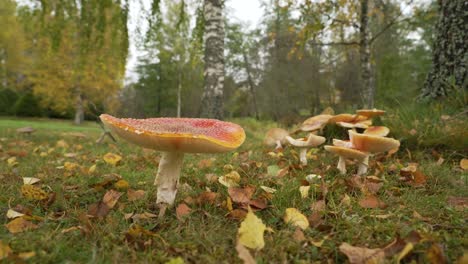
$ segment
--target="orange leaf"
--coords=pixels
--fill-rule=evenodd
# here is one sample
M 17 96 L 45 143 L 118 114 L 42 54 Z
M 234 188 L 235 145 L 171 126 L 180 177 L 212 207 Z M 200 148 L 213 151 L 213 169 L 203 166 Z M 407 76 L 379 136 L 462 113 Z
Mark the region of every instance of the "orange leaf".
M 21 217 L 13 220 L 7 224 L 5 225 L 9 232 L 14 234 L 17 233 L 23 232 L 29 230 L 38 228 L 38 226 L 29 221 L 25 220 L 25 219 Z

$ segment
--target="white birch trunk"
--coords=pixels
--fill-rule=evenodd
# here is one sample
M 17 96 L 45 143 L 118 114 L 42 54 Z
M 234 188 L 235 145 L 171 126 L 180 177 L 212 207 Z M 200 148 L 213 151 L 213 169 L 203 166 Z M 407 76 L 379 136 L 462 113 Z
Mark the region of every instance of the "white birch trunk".
M 202 98 L 202 107 L 201 116 L 204 117 L 223 119 L 223 99 L 224 77 L 224 29 L 223 0 L 204 0 L 205 31 L 204 40 L 205 46 L 204 59 L 205 63 L 204 80 L 204 90 Z

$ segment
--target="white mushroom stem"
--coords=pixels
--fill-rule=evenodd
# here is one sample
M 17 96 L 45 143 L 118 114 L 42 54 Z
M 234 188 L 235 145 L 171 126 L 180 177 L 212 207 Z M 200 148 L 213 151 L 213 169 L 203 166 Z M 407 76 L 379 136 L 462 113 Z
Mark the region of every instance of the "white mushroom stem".
M 164 152 L 160 161 L 156 178 L 154 183 L 157 187 L 157 204 L 161 206 L 162 209 L 169 205 L 173 205 L 177 191 L 177 188 L 182 165 L 183 161 L 184 153 L 180 152 Z
M 347 170 L 346 169 L 346 162 L 344 157 L 340 156 L 339 155 L 339 159 L 337 167 L 341 174 L 346 174 Z
M 368 154 L 365 159 L 361 162 L 360 163 L 358 169 L 357 175 L 362 175 L 366 174 L 368 170 L 369 156 Z
M 307 164 L 307 148 L 301 148 L 300 151 L 299 155 L 301 164 L 304 166 L 308 165 Z
M 281 149 L 282 147 L 281 140 L 276 140 L 275 144 L 276 142 L 276 146 L 275 149 Z

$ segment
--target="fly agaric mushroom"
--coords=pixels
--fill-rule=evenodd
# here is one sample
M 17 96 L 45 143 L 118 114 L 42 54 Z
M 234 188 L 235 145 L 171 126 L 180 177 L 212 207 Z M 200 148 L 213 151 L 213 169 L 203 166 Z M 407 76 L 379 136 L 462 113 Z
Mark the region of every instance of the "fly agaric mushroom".
M 333 117 L 333 115 L 326 114 L 322 114 L 307 119 L 303 122 L 300 128 L 300 130 L 307 132 L 319 130 L 323 129 L 327 123 L 328 123 L 329 119 Z
M 264 144 L 268 146 L 276 146 L 275 149 L 279 149 L 283 147 L 281 146 L 286 143 L 286 136 L 290 135 L 289 134 L 288 131 L 285 130 L 281 128 L 271 128 L 271 129 L 267 131 L 264 141 Z
M 359 115 L 364 116 L 370 119 L 371 118 L 378 116 L 384 115 L 386 112 L 387 111 L 377 109 L 373 108 L 375 109 L 366 109 L 356 110 L 356 113 Z
M 245 132 L 238 124 L 211 119 L 181 118 L 160 118 L 138 119 L 124 118 L 120 119 L 103 113 L 100 117 L 104 124 L 122 138 L 132 143 L 146 148 L 163 151 L 155 181 L 157 188 L 157 203 L 160 209 L 160 216 L 163 216 L 168 205 L 172 205 L 175 199 L 184 153 L 214 153 L 227 152 L 235 149 L 241 145 L 245 139 Z
M 362 133 L 365 134 L 377 136 L 381 136 L 384 137 L 388 135 L 390 131 L 389 128 L 388 128 L 384 126 L 371 126 L 369 127 Z
M 363 134 L 357 133 L 349 129 L 349 135 L 350 141 L 355 149 L 369 153 L 369 155 L 388 151 L 393 149 L 397 149 L 400 145 L 400 143 L 398 140 L 381 136 L 367 134 Z M 368 156 L 360 165 L 358 169 L 358 175 L 366 174 L 368 165 Z
M 286 138 L 287 141 L 292 145 L 296 147 L 300 148 L 300 161 L 303 166 L 307 166 L 307 156 L 306 158 L 307 150 L 308 148 L 315 147 L 322 144 L 326 141 L 326 138 L 319 136 L 310 133 L 308 137 L 308 138 L 302 140 L 300 139 L 293 139 L 292 137 L 288 136 Z
M 337 167 L 339 171 L 343 174 L 346 174 L 346 159 L 357 160 L 360 164 L 364 163 L 367 158 L 368 160 L 368 153 L 366 153 L 356 149 L 350 148 L 346 146 L 324 146 L 325 150 L 339 156 L 339 159 Z

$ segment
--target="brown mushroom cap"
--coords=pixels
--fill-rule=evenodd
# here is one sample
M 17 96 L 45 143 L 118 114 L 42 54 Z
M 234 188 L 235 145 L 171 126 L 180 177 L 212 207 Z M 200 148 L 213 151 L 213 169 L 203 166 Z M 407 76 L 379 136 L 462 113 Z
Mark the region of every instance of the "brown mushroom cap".
M 313 131 L 318 130 L 322 128 L 328 123 L 329 119 L 333 117 L 333 115 L 323 114 L 322 114 L 307 119 L 303 122 L 300 129 L 303 131 Z
M 268 130 L 265 136 L 264 143 L 264 144 L 268 146 L 272 146 L 276 145 L 276 142 L 279 141 L 283 144 L 287 142 L 285 138 L 289 135 L 288 131 L 285 130 L 281 128 L 272 128 Z
M 345 114 L 339 114 L 332 117 L 328 120 L 329 123 L 346 122 L 353 122 L 355 119 L 355 115 L 353 114 L 343 113 Z
M 399 141 L 392 138 L 385 137 L 366 134 L 362 134 L 349 130 L 349 134 L 350 140 L 355 148 L 362 151 L 373 153 L 378 153 L 387 151 L 398 148 L 400 145 Z
M 355 112 L 359 115 L 366 116 L 368 118 L 372 118 L 376 116 L 380 116 L 385 114 L 386 112 L 387 111 L 377 109 L 373 108 L 375 109 L 364 109 L 358 110 Z
M 103 113 L 100 117 L 104 124 L 125 140 L 143 147 L 162 151 L 175 152 L 200 153 L 213 153 L 230 151 L 240 146 L 245 141 L 245 132 L 239 125 L 214 119 L 180 118 L 153 118 L 145 119 L 117 118 Z
M 360 128 L 365 129 L 372 125 L 372 120 L 362 120 L 364 121 L 354 122 L 336 122 L 336 125 L 347 128 Z
M 377 136 L 381 136 L 384 137 L 388 135 L 390 131 L 389 128 L 388 128 L 384 126 L 371 126 L 369 127 L 362 133 L 365 134 Z
M 324 137 L 318 136 L 311 133 L 310 133 L 308 137 L 304 139 L 294 139 L 289 136 L 286 137 L 287 141 L 292 145 L 296 147 L 303 148 L 308 148 L 317 146 L 323 144 L 326 140 L 326 138 Z
M 368 156 L 368 153 L 363 152 L 359 150 L 344 147 L 336 146 L 331 146 L 327 145 L 329 146 L 324 146 L 325 150 L 332 153 L 347 159 L 351 159 L 355 160 L 362 161 Z

